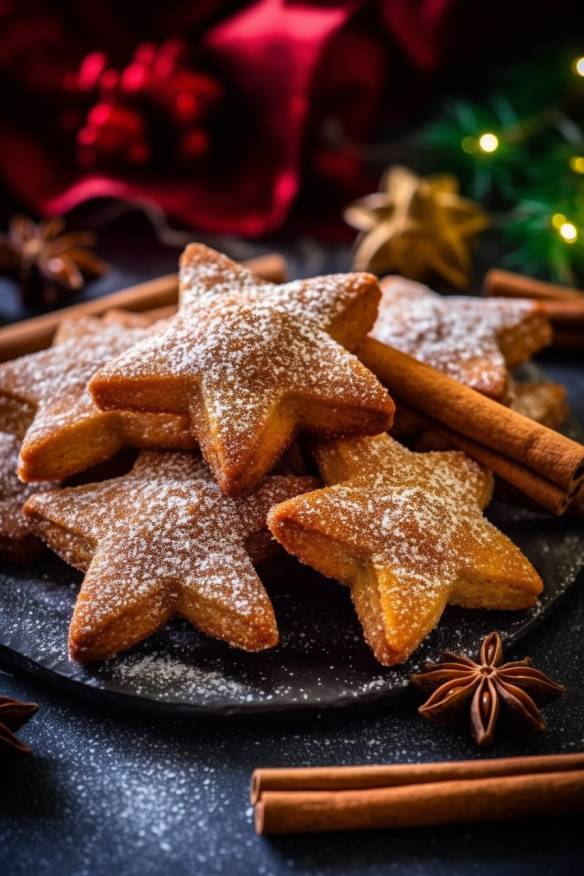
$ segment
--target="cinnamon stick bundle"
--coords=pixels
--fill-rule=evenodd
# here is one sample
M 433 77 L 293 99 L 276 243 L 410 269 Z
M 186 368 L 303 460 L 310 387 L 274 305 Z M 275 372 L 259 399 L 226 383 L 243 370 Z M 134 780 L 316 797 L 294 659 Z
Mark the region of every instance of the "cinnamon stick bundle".
M 156 308 L 165 308 L 171 305 L 176 305 L 178 298 L 178 274 L 168 274 L 96 299 L 86 301 L 17 323 L 0 328 L 0 362 L 42 349 L 50 345 L 59 324 L 62 320 L 93 315 L 100 315 L 111 309 L 120 309 L 138 312 Z M 286 277 L 286 262 L 280 254 L 272 253 L 243 262 L 249 268 L 264 279 L 274 282 L 283 282 Z
M 255 809 L 255 827 L 260 834 L 372 829 L 465 822 L 567 813 L 574 814 L 584 811 L 584 754 L 575 754 L 430 764 L 300 769 L 256 770 L 253 775 L 251 796 Z
M 573 504 L 577 502 L 579 493 L 578 489 L 568 492 L 530 469 L 472 439 L 417 411 L 398 401 L 400 411 L 405 411 L 422 427 L 428 431 L 431 445 L 420 449 L 436 449 L 435 439 L 439 438 L 445 448 L 455 448 L 462 451 L 489 469 L 532 500 L 556 515 L 561 515 Z
M 581 332 L 580 337 L 584 339 L 584 295 L 580 295 L 581 300 L 575 300 L 555 301 L 551 300 L 538 302 L 540 308 L 545 314 L 551 322 L 555 329 L 568 331 L 572 330 Z
M 381 380 L 399 404 L 404 404 L 423 422 L 449 438 L 459 447 L 554 513 L 561 514 L 574 499 L 584 478 L 584 446 L 486 397 L 433 368 L 368 337 L 359 351 L 359 357 Z
M 484 282 L 484 293 L 489 296 L 564 301 L 576 301 L 584 299 L 584 294 L 578 289 L 535 279 L 527 276 L 498 269 L 492 269 L 487 272 Z
M 550 321 L 553 329 L 553 345 L 558 347 L 584 350 L 584 294 L 576 289 L 533 279 L 529 277 L 492 268 L 485 277 L 484 292 L 489 296 L 536 299 Z

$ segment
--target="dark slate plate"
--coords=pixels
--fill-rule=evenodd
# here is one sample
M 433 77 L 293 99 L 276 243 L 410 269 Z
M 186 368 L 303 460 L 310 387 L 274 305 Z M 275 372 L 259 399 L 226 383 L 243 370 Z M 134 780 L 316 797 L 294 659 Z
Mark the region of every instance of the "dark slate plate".
M 0 654 L 31 672 L 96 701 L 128 709 L 197 717 L 220 717 L 371 704 L 401 693 L 413 669 L 445 648 L 475 654 L 483 636 L 496 627 L 508 643 L 519 640 L 543 620 L 580 576 L 584 561 L 584 531 L 581 520 L 570 518 L 556 519 L 497 500 L 489 511 L 489 517 L 521 547 L 545 580 L 545 593 L 535 609 L 518 613 L 471 611 L 449 608 L 440 624 L 406 666 L 385 669 L 376 663 L 362 639 L 346 588 L 325 579 L 285 557 L 265 568 L 262 573 L 273 598 L 281 632 L 281 644 L 274 650 L 257 654 L 245 654 L 201 635 L 184 622 L 176 621 L 132 651 L 90 669 L 68 662 L 66 649 L 67 629 L 81 576 L 50 555 L 28 568 L 4 567 L 0 573 Z

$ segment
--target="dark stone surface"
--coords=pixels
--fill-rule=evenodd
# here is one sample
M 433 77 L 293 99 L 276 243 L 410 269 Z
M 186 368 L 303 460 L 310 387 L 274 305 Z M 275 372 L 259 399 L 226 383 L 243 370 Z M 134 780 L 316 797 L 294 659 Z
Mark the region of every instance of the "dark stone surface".
M 464 735 L 430 726 L 416 715 L 414 702 L 409 697 L 380 711 L 330 718 L 269 720 L 213 726 L 110 713 L 40 684 L 0 663 L 0 692 L 40 703 L 41 711 L 20 733 L 36 752 L 33 758 L 0 769 L 0 872 L 5 876 L 109 874 L 282 874 L 413 874 L 435 876 L 458 874 L 530 876 L 582 873 L 584 850 L 581 818 L 346 835 L 292 837 L 271 841 L 258 839 L 253 831 L 247 793 L 251 770 L 257 766 L 399 762 L 474 757 L 477 753 Z M 491 753 L 496 756 L 530 753 L 581 751 L 584 747 L 584 588 L 575 588 L 558 611 L 544 626 L 509 652 L 508 658 L 532 655 L 538 667 L 569 686 L 565 698 L 545 709 L 550 731 L 528 742 L 498 741 Z M 109 277 L 110 287 L 172 269 L 175 253 L 126 237 L 129 256 L 124 270 Z M 548 354 L 542 361 L 545 372 L 569 384 L 573 407 L 584 420 L 584 366 L 574 358 Z M 294 247 L 294 257 L 305 258 L 302 274 L 348 265 L 346 252 L 327 259 L 308 242 Z

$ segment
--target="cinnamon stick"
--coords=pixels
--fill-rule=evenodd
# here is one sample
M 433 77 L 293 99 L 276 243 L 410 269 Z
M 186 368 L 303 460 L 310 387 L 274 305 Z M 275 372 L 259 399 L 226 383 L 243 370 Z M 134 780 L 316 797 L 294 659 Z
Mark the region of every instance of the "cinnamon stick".
M 287 768 L 257 769 L 253 772 L 250 793 L 251 802 L 254 806 L 266 791 L 321 791 L 366 789 L 380 787 L 390 787 L 444 781 L 464 780 L 491 777 L 577 770 L 584 770 L 584 753 L 515 757 L 491 759 L 411 764 L 369 765 L 331 767 Z
M 62 320 L 92 315 L 99 315 L 110 309 L 121 309 L 140 312 L 149 309 L 166 307 L 177 302 L 178 294 L 178 274 L 168 274 L 114 293 L 64 308 L 14 324 L 0 328 L 0 361 L 2 361 L 42 349 L 50 345 L 57 327 Z M 273 282 L 282 282 L 286 275 L 286 267 L 284 259 L 278 254 L 272 253 L 249 260 L 243 263 L 260 276 Z
M 461 450 L 481 464 L 490 469 L 496 474 L 532 500 L 554 514 L 559 515 L 563 514 L 575 499 L 578 491 L 578 486 L 569 491 L 558 486 L 529 468 L 454 430 L 395 399 L 399 411 L 406 411 L 412 419 L 429 432 L 431 438 L 439 438 L 445 447 Z M 432 447 L 423 449 L 436 449 Z
M 255 827 L 259 834 L 280 834 L 308 832 L 359 830 L 432 825 L 580 813 L 584 811 L 584 770 L 563 771 L 433 782 L 392 787 L 329 791 L 266 791 L 260 797 L 255 809 Z
M 481 446 L 487 452 L 494 452 L 503 460 L 516 464 L 545 480 L 566 493 L 566 503 L 584 478 L 584 446 L 486 397 L 435 369 L 368 337 L 358 352 L 360 357 L 398 399 L 403 401 L 419 415 L 424 416 L 470 441 L 469 447 Z
M 519 274 L 497 269 L 491 269 L 486 275 L 484 282 L 484 291 L 486 295 L 491 296 L 545 300 L 568 301 L 584 299 L 584 295 L 578 289 L 557 284 L 546 282 Z
M 577 330 L 581 332 L 581 336 L 584 340 L 584 295 L 580 295 L 581 300 L 549 301 L 543 301 L 538 302 L 540 308 L 545 314 L 551 322 L 553 327 L 562 330 Z

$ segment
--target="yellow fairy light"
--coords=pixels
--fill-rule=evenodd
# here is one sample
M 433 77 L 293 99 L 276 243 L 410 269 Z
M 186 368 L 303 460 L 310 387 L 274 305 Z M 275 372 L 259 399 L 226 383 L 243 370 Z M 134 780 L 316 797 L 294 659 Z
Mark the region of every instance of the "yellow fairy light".
M 584 156 L 571 156 L 569 163 L 571 168 L 573 172 L 580 174 L 584 174 Z
M 493 132 L 484 132 L 479 138 L 478 142 L 481 150 L 486 153 L 493 153 L 499 146 L 499 139 Z
M 572 64 L 572 68 L 574 73 L 579 76 L 584 77 L 584 55 L 575 59 Z
M 461 147 L 463 151 L 469 154 L 475 153 L 477 151 L 478 145 L 476 138 L 469 136 L 465 136 L 461 142 Z
M 559 233 L 563 240 L 568 243 L 573 243 L 577 240 L 578 234 L 577 228 L 570 222 L 564 222 L 559 229 Z
M 568 243 L 574 243 L 578 237 L 578 231 L 575 225 L 567 219 L 565 215 L 561 213 L 554 213 L 551 219 L 552 226 L 556 229 L 563 240 Z

